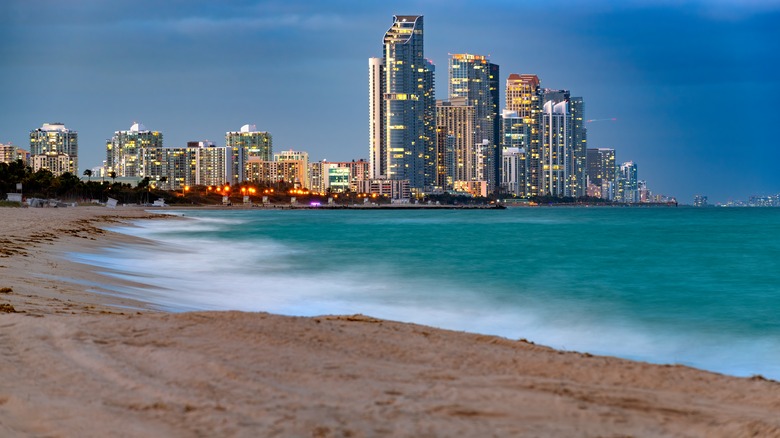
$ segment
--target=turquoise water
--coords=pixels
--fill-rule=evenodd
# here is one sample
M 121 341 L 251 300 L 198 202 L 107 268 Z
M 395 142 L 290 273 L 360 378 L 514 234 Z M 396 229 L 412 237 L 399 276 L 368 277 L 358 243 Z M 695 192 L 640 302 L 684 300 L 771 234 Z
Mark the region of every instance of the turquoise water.
M 362 313 L 378 317 L 528 340 L 558 348 L 613 355 L 659 363 L 678 363 L 740 376 L 759 374 L 780 380 L 780 209 L 606 208 L 512 208 L 505 210 L 388 211 L 326 210 L 304 211 L 188 211 L 179 213 L 193 220 L 147 221 L 114 230 L 151 239 L 160 244 L 109 248 L 100 254 L 72 254 L 73 258 L 147 286 L 134 288 L 112 286 L 116 293 L 142 299 L 162 309 L 172 311 L 236 309 L 295 315 L 343 314 Z

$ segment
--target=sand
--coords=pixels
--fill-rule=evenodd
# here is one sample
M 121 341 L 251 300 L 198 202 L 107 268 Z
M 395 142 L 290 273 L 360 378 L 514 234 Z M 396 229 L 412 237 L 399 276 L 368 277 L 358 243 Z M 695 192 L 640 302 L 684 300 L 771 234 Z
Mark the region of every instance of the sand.
M 607 436 L 780 436 L 780 383 L 759 378 L 737 378 L 675 365 L 656 365 L 574 352 L 562 352 L 528 342 L 379 320 L 366 316 L 287 317 L 263 313 L 229 312 L 163 313 L 149 308 L 143 303 L 114 297 L 94 285 L 113 281 L 63 258 L 64 252 L 113 245 L 128 237 L 104 231 L 99 227 L 136 218 L 159 217 L 139 208 L 80 207 L 60 209 L 0 209 L 0 437 L 181 436 L 299 436 L 303 437 L 440 436 Z

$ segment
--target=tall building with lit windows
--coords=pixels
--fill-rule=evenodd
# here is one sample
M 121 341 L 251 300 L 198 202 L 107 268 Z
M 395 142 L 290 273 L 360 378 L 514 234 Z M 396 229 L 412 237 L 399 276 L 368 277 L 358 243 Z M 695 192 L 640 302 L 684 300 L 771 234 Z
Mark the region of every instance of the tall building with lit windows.
M 421 192 L 435 183 L 435 109 L 433 64 L 424 58 L 423 45 L 424 26 L 422 15 L 395 15 L 391 26 L 386 32 L 383 39 L 383 56 L 381 61 L 376 57 L 369 60 L 369 117 L 371 177 L 395 180 L 408 180 L 414 191 Z
M 273 160 L 275 162 L 298 162 L 303 170 L 299 182 L 303 188 L 311 188 L 311 184 L 309 178 L 309 156 L 307 152 L 301 151 L 287 150 L 274 153 Z
M 35 167 L 38 166 L 49 166 L 41 163 L 59 163 L 54 170 L 50 169 L 54 174 L 58 176 L 66 172 L 76 175 L 78 174 L 78 133 L 69 129 L 62 123 L 44 123 L 41 128 L 30 131 L 30 153 L 33 164 L 33 170 L 36 171 L 44 167 Z M 67 165 L 62 165 L 62 156 L 66 156 Z M 52 158 L 45 158 L 41 156 L 50 156 Z M 37 160 L 34 158 L 40 156 Z
M 503 110 L 502 115 L 502 140 L 501 144 L 502 150 L 501 190 L 516 196 L 527 197 L 529 192 L 528 180 L 528 161 L 527 156 L 530 143 L 531 126 L 526 123 L 524 119 L 518 115 L 517 111 Z
M 229 151 L 231 159 L 231 174 L 229 180 L 230 184 L 237 184 L 247 180 L 246 169 L 246 165 L 248 158 L 253 157 L 266 161 L 271 161 L 273 156 L 272 137 L 270 133 L 263 131 L 257 131 L 256 125 L 245 124 L 241 127 L 239 131 L 226 132 L 226 146 Z
M 587 130 L 584 117 L 585 107 L 584 99 L 581 97 L 572 97 L 570 101 L 571 102 L 572 124 L 572 144 L 573 156 L 572 167 L 573 171 L 572 180 L 572 191 L 575 196 L 579 197 L 587 195 Z
M 139 178 L 149 178 L 150 182 L 157 187 L 166 190 L 179 190 L 196 185 L 199 165 L 198 160 L 198 148 L 190 147 L 167 148 L 163 147 L 146 147 L 141 149 L 139 159 Z
M 541 85 L 538 75 L 526 74 L 510 74 L 506 81 L 506 110 L 518 113 L 517 117 L 521 118 L 529 133 L 528 142 L 526 149 L 527 171 L 526 180 L 527 196 L 534 196 L 542 194 L 541 185 L 541 134 L 540 129 L 542 108 Z
M 543 104 L 541 131 L 541 174 L 540 187 L 542 195 L 549 195 L 559 197 L 572 196 L 571 185 L 571 156 L 572 152 L 571 143 L 571 114 L 568 100 L 563 100 L 557 103 L 553 100 L 548 100 Z
M 615 150 L 607 148 L 592 148 L 587 150 L 587 165 L 588 195 L 598 197 L 608 200 L 613 199 L 614 195 L 617 165 L 615 159 Z
M 18 148 L 10 144 L 4 144 L 0 143 L 0 163 L 10 163 L 15 161 L 19 159 L 18 154 Z
M 465 97 L 451 99 L 447 101 L 438 101 L 436 109 L 439 141 L 440 147 L 451 148 L 451 153 L 446 150 L 440 151 L 440 155 L 446 158 L 449 153 L 451 163 L 446 168 L 447 175 L 443 178 L 447 185 L 443 189 L 450 189 L 457 183 L 465 183 L 471 181 L 479 181 L 475 177 L 476 164 L 480 158 L 477 154 L 478 150 L 474 144 L 474 136 L 476 112 L 474 106 L 470 105 Z
M 478 149 L 474 155 L 477 159 L 474 165 L 472 176 L 474 180 L 487 182 L 489 192 L 496 189 L 497 174 L 496 164 L 500 157 L 496 154 L 498 141 L 495 129 L 495 125 L 498 115 L 497 87 L 498 65 L 492 64 L 486 56 L 469 54 L 451 54 L 449 61 L 449 99 L 465 98 L 467 103 L 474 108 L 475 113 L 474 138 L 474 147 Z
M 372 178 L 386 178 L 387 172 L 386 166 L 387 164 L 386 154 L 384 108 L 384 63 L 382 58 L 369 58 L 369 158 Z
M 230 173 L 230 161 L 227 147 L 216 146 L 212 141 L 193 141 L 186 144 L 190 154 L 194 154 L 196 163 L 194 180 L 195 185 L 212 186 L 220 186 L 228 182 L 228 176 Z
M 148 130 L 142 123 L 134 123 L 129 130 L 123 131 L 116 131 L 111 139 L 107 140 L 106 145 L 106 158 L 105 171 L 108 176 L 112 172 L 116 172 L 116 177 L 137 177 L 141 174 L 139 166 L 140 162 L 140 154 L 142 148 L 159 148 L 163 147 L 163 136 L 161 132 Z
M 639 186 L 637 166 L 632 160 L 621 164 L 617 178 L 617 186 L 618 186 L 616 198 L 617 202 L 634 203 L 639 202 Z

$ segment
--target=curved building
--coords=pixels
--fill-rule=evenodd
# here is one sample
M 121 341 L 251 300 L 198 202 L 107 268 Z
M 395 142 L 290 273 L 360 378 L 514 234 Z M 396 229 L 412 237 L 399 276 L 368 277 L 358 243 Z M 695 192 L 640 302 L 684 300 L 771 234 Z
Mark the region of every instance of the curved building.
M 435 98 L 433 92 L 433 65 L 423 57 L 423 17 L 418 15 L 395 15 L 391 26 L 383 37 L 383 57 L 380 63 L 376 57 L 369 60 L 370 75 L 369 79 L 370 109 L 370 152 L 372 177 L 399 180 L 409 180 L 411 187 L 419 191 L 435 183 Z

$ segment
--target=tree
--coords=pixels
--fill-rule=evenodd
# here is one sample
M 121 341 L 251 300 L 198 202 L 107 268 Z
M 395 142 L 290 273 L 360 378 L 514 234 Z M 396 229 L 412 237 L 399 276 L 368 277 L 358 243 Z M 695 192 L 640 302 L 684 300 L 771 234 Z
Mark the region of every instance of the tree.
M 91 179 L 91 177 L 93 173 L 92 170 L 88 169 L 83 172 L 83 175 L 88 177 L 88 183 Z
M 115 171 L 111 171 L 109 174 L 109 176 L 112 180 L 112 184 L 115 183 L 115 178 L 116 180 L 117 175 Z

